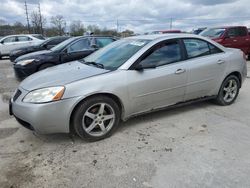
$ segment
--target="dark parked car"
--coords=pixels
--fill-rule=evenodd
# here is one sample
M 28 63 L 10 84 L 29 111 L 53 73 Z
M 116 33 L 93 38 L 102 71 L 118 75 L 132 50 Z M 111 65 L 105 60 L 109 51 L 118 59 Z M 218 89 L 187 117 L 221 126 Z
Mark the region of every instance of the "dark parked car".
M 17 58 L 23 55 L 33 52 L 44 50 L 48 50 L 62 42 L 70 38 L 67 36 L 58 36 L 56 37 L 52 37 L 46 40 L 40 44 L 37 45 L 24 47 L 16 49 L 12 51 L 11 50 L 10 57 L 10 61 L 14 62 L 16 58 Z
M 54 47 L 49 50 L 45 50 L 32 53 L 22 56 L 18 58 L 14 61 L 14 69 L 16 77 L 20 80 L 38 71 L 60 64 L 76 60 L 79 60 L 87 56 L 92 53 L 98 49 L 103 47 L 107 45 L 116 40 L 117 39 L 113 37 L 101 36 L 84 36 L 80 37 L 74 37 L 67 40 Z

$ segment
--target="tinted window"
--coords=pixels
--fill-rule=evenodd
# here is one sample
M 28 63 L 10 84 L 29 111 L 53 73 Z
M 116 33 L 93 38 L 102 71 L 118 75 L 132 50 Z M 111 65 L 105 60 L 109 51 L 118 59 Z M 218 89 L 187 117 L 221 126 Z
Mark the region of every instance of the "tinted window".
M 210 49 L 209 51 L 208 43 L 202 40 L 196 39 L 185 39 L 183 40 L 186 48 L 188 58 L 191 58 L 198 57 L 210 54 Z
M 4 43 L 9 43 L 17 41 L 16 40 L 16 38 L 14 37 L 9 37 L 5 39 L 4 38 Z
M 89 40 L 85 39 L 81 39 L 83 40 L 80 40 L 76 42 L 68 48 L 68 52 L 74 52 L 81 51 L 87 49 L 88 49 L 90 44 L 89 45 Z
M 26 36 L 18 36 L 17 39 L 17 41 L 28 41 L 32 40 L 32 39 Z
M 152 50 L 152 52 L 147 55 L 141 62 L 141 64 L 152 64 L 158 66 L 164 65 L 179 61 L 181 60 L 181 52 L 180 47 L 177 41 L 169 41 L 169 42 L 158 45 Z
M 215 46 L 209 43 L 208 43 L 210 51 L 210 55 L 211 54 L 221 53 L 223 51 L 221 50 Z
M 99 48 L 101 48 L 113 42 L 114 40 L 111 38 L 96 38 L 96 43 Z
M 248 35 L 248 30 L 247 32 L 246 28 L 240 27 L 239 29 L 238 27 L 239 34 L 240 36 L 244 36 Z

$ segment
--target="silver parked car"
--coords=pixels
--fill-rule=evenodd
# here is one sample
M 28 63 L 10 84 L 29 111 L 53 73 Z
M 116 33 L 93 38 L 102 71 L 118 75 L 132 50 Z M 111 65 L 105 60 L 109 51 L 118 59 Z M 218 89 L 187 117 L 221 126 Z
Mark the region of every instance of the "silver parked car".
M 168 34 L 164 35 L 153 35 L 139 36 L 122 39 L 111 44 L 83 59 L 43 70 L 29 77 L 22 82 L 10 102 L 10 111 L 23 126 L 40 133 L 68 133 L 73 130 L 82 138 L 92 141 L 102 139 L 112 134 L 121 120 L 126 120 L 130 117 L 155 110 L 196 100 L 215 99 L 219 105 L 229 105 L 234 102 L 247 75 L 246 62 L 243 52 L 237 49 L 226 48 L 206 38 L 199 36 L 187 34 Z

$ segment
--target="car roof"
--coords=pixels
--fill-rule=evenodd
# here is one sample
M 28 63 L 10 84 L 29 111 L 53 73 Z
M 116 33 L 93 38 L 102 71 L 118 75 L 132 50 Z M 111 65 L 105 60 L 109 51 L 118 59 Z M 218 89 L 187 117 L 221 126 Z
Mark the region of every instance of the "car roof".
M 145 35 L 141 35 L 129 37 L 126 39 L 134 39 L 149 40 L 165 39 L 171 38 L 174 38 L 189 37 L 201 38 L 202 37 L 193 34 L 189 34 L 177 33 L 167 33 L 165 34 L 159 34 Z

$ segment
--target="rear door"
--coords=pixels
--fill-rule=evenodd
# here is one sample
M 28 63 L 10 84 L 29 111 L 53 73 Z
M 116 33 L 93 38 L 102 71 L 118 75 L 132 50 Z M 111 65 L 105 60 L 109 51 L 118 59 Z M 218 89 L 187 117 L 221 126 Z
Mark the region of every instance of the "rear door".
M 17 39 L 16 48 L 18 48 L 30 46 L 32 45 L 32 41 L 33 39 L 27 36 L 17 36 Z
M 184 96 L 185 88 L 187 80 L 186 64 L 183 60 L 182 48 L 178 40 L 168 40 L 158 44 L 155 46 L 141 58 L 139 59 L 137 63 L 143 65 L 155 65 L 156 68 L 145 69 L 140 71 L 136 70 L 128 70 L 128 83 L 129 95 L 132 106 L 133 112 L 131 113 L 135 114 L 153 109 L 175 104 L 183 100 Z
M 66 48 L 64 52 L 61 56 L 61 59 L 62 63 L 72 61 L 81 59 L 87 56 L 93 52 L 93 49 L 90 48 L 90 43 L 89 39 L 85 38 L 83 39 L 81 39 L 75 42 Z
M 192 38 L 184 38 L 183 41 L 187 54 L 187 59 L 186 63 L 188 67 L 187 87 L 185 94 L 185 101 L 202 97 L 213 95 L 221 79 L 221 76 L 225 70 L 226 62 L 224 55 L 224 52 L 212 44 L 200 39 Z
M 17 41 L 16 43 L 16 37 L 14 36 L 10 36 L 12 37 L 7 37 L 7 38 L 3 40 L 1 53 L 4 54 L 8 55 L 10 52 L 11 51 L 16 48 Z

